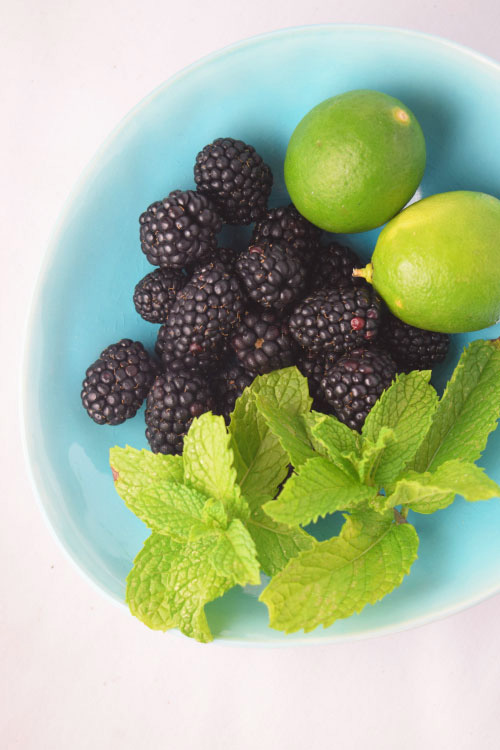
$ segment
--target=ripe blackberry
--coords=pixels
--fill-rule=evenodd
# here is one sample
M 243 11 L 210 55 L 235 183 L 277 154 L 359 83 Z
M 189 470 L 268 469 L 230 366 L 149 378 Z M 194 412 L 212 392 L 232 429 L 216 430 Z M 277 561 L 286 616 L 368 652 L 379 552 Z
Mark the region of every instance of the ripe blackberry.
M 223 416 L 228 423 L 230 415 L 233 411 L 236 399 L 243 393 L 244 389 L 253 382 L 254 376 L 247 372 L 243 366 L 233 354 L 225 361 L 220 369 L 218 369 L 213 378 L 212 385 L 217 404 L 216 408 L 217 412 Z
M 182 370 L 174 374 L 170 373 L 157 376 L 147 396 L 145 419 L 147 427 L 146 432 L 146 437 L 154 453 L 177 454 L 182 452 L 183 440 L 194 417 L 200 416 L 204 412 L 212 410 L 215 406 L 215 401 L 204 378 L 189 370 Z
M 227 224 L 248 224 L 259 218 L 266 209 L 273 182 L 273 177 L 270 169 L 253 147 L 240 140 L 229 138 L 218 138 L 212 143 L 205 146 L 197 155 L 194 170 L 194 178 L 199 192 L 208 195 L 213 201 L 218 211 Z
M 264 244 L 260 246 L 252 246 L 240 254 L 236 263 L 235 268 L 246 289 L 248 295 L 252 301 L 263 307 L 281 310 L 293 301 L 299 299 L 305 288 L 307 272 L 305 266 L 294 251 L 275 245 L 271 246 Z
M 231 333 L 239 322 L 245 306 L 244 298 L 237 279 L 229 273 L 223 263 L 217 261 L 207 263 L 198 267 L 189 281 L 178 294 L 165 323 L 159 331 L 156 350 L 166 367 L 174 361 L 183 362 L 186 367 L 209 366 L 218 359 Z
M 231 342 L 238 358 L 246 370 L 254 374 L 262 374 L 293 365 L 295 360 L 295 347 L 289 333 L 287 324 L 278 317 L 274 312 L 269 311 L 255 312 L 251 311 L 246 313 L 245 317 L 236 330 Z
M 333 407 L 333 411 L 337 418 L 352 429 L 360 430 L 369 412 L 385 388 L 389 386 L 396 375 L 397 367 L 395 363 L 388 354 L 379 350 L 373 349 L 357 349 L 342 357 L 330 368 L 326 372 L 321 382 L 321 386 L 325 400 Z
M 374 341 L 377 337 L 381 312 L 381 302 L 369 284 L 356 285 L 347 283 L 334 290 L 320 290 L 303 300 L 295 308 L 289 320 L 291 336 L 312 356 L 316 354 L 336 353 L 341 354 Z
M 379 338 L 380 345 L 389 352 L 401 371 L 408 371 L 419 369 L 432 369 L 434 365 L 444 360 L 449 348 L 450 338 L 448 334 L 428 331 L 408 325 L 391 314 L 386 312 L 382 325 Z
M 321 382 L 328 368 L 332 366 L 340 357 L 334 354 L 329 354 L 325 357 L 320 355 L 313 357 L 302 356 L 297 359 L 296 365 L 302 375 L 308 379 L 309 392 L 313 400 L 313 408 L 319 411 L 325 411 L 325 404 L 321 387 Z
M 251 245 L 259 245 L 266 243 L 271 246 L 277 245 L 281 247 L 290 249 L 303 258 L 313 258 L 319 245 L 320 238 L 322 233 L 320 229 L 312 224 L 297 211 L 293 204 L 270 209 L 256 222 L 251 239 Z
M 169 309 L 175 300 L 177 292 L 186 284 L 186 277 L 180 270 L 167 268 L 159 268 L 148 274 L 136 285 L 133 297 L 135 308 L 139 315 L 146 321 L 154 323 L 165 323 Z
M 83 405 L 90 417 L 98 424 L 117 425 L 134 416 L 142 404 L 157 372 L 157 366 L 140 342 L 123 339 L 117 343 L 109 346 L 101 352 L 100 356 L 86 371 L 86 376 L 82 385 L 81 397 Z
M 139 218 L 141 247 L 149 262 L 154 265 L 181 269 L 187 265 L 198 261 L 216 248 L 215 234 L 222 229 L 222 222 L 212 203 L 206 196 L 191 190 L 184 191 L 175 190 L 164 199 L 153 203 Z
M 322 289 L 333 289 L 342 284 L 351 282 L 356 285 L 360 282 L 352 277 L 352 272 L 355 267 L 360 267 L 361 262 L 357 255 L 349 248 L 344 246 L 337 242 L 333 242 L 326 246 L 320 247 L 318 251 L 311 257 L 311 262 L 309 287 L 311 291 Z

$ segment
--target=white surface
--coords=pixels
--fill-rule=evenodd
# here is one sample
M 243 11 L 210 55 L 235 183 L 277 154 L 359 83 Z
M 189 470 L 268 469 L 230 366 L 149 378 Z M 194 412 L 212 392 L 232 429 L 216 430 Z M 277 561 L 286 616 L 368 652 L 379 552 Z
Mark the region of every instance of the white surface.
M 346 750 L 495 749 L 500 747 L 498 630 L 500 595 L 449 619 L 409 632 L 353 644 L 281 650 L 203 646 L 175 636 L 151 632 L 89 586 L 62 553 L 44 524 L 28 482 L 20 445 L 16 398 L 11 396 L 19 381 L 15 365 L 20 356 L 19 313 L 29 298 L 37 268 L 61 205 L 79 174 L 109 131 L 138 100 L 178 69 L 217 48 L 254 34 L 286 26 L 327 22 L 351 22 L 402 26 L 442 35 L 497 58 L 500 13 L 497 0 L 421 0 L 414 4 L 395 0 L 313 0 L 307 3 L 290 0 L 155 2 L 76 0 L 22 0 L 7 4 L 0 5 L 0 65 L 3 86 L 0 125 L 4 152 L 0 174 L 2 245 L 1 337 L 2 341 L 1 475 L 3 510 L 0 527 L 2 584 L 0 619 L 0 744 L 5 749 L 40 750 L 134 749 L 293 750 L 323 745 Z

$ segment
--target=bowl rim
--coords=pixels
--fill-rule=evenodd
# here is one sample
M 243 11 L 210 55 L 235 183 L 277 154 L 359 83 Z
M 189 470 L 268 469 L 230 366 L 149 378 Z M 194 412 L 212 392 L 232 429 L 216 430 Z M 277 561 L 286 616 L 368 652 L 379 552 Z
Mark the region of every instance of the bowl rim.
M 402 27 L 387 25 L 346 23 L 321 23 L 283 27 L 249 36 L 223 46 L 188 64 L 168 77 L 137 102 L 118 122 L 109 132 L 74 182 L 72 187 L 56 212 L 56 219 L 43 252 L 33 284 L 30 303 L 24 322 L 22 339 L 18 401 L 22 450 L 29 479 L 36 501 L 49 531 L 59 548 L 77 571 L 94 589 L 116 606 L 126 608 L 126 602 L 105 589 L 97 577 L 79 563 L 69 544 L 58 534 L 50 519 L 44 496 L 44 483 L 36 477 L 33 466 L 35 457 L 29 439 L 30 431 L 28 403 L 30 388 L 29 376 L 31 351 L 30 345 L 33 338 L 35 317 L 48 271 L 55 257 L 61 236 L 76 198 L 82 186 L 95 174 L 108 147 L 120 133 L 151 101 L 175 83 L 206 64 L 247 47 L 282 36 L 298 35 L 309 32 L 359 31 L 372 34 L 384 33 L 410 37 L 423 42 L 428 42 L 459 53 L 493 69 L 500 75 L 500 62 L 485 54 L 442 36 Z M 396 624 L 370 628 L 358 633 L 343 633 L 327 638 L 315 636 L 314 632 L 289 634 L 281 640 L 244 639 L 227 635 L 215 636 L 214 645 L 277 648 L 319 645 L 323 646 L 363 640 L 400 632 L 422 626 L 458 613 L 490 598 L 500 592 L 500 580 L 498 584 L 447 607 L 437 607 L 419 617 L 410 617 Z M 167 632 L 182 638 L 187 637 L 174 628 Z

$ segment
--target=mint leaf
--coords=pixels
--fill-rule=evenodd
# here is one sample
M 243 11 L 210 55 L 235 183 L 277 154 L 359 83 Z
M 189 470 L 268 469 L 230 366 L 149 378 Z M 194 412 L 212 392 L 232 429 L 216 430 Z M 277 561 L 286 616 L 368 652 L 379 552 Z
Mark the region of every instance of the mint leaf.
M 328 416 L 313 411 L 307 423 L 316 448 L 323 456 L 327 456 L 338 466 L 352 474 L 352 462 L 347 456 L 358 457 L 361 449 L 361 439 L 360 435 L 332 416 Z
M 191 487 L 177 482 L 166 482 L 161 485 L 152 485 L 142 488 L 140 492 L 129 493 L 123 498 L 127 506 L 136 515 L 150 528 L 159 533 L 167 535 L 179 541 L 186 540 L 194 534 L 200 533 L 205 525 L 203 512 L 207 497 Z
M 338 619 L 347 617 L 356 612 L 360 612 L 368 602 L 373 604 L 399 585 L 417 556 L 418 538 L 415 529 L 408 523 L 394 524 L 392 512 L 382 515 L 367 511 L 348 516 L 339 536 L 324 542 L 316 542 L 313 547 L 292 559 L 282 571 L 275 576 L 261 594 L 260 599 L 268 606 L 271 627 L 289 633 L 303 629 L 306 633 L 321 625 L 327 627 Z
M 393 506 L 401 504 L 418 513 L 426 514 L 445 508 L 453 502 L 455 494 L 459 494 L 469 501 L 485 500 L 500 496 L 500 486 L 484 474 L 485 470 L 472 463 L 466 463 L 455 459 L 440 465 L 433 471 L 424 473 L 409 472 L 396 483 L 394 492 L 387 500 L 387 504 Z
M 286 483 L 278 499 L 267 503 L 263 506 L 266 513 L 275 520 L 290 525 L 305 525 L 316 520 L 320 517 L 336 511 L 350 509 L 375 499 L 378 489 L 363 484 L 323 457 L 316 457 L 307 461 Z
M 226 531 L 218 531 L 214 539 L 214 543 L 209 553 L 209 560 L 219 575 L 223 575 L 234 583 L 243 586 L 248 583 L 256 585 L 260 583 L 260 570 L 255 545 L 251 536 L 243 524 L 239 519 L 234 519 Z
M 355 468 L 361 482 L 372 486 L 379 485 L 374 479 L 380 470 L 382 461 L 388 448 L 394 447 L 396 443 L 396 436 L 395 431 L 385 426 L 379 430 L 375 443 L 367 438 L 363 440 L 361 452 L 358 458 L 354 453 L 347 456 Z
M 433 415 L 437 407 L 438 399 L 436 391 L 429 383 L 430 371 L 414 371 L 407 374 L 399 374 L 388 389 L 384 391 L 369 413 L 362 428 L 363 438 L 375 445 L 385 427 L 393 430 L 394 440 L 388 443 L 379 459 L 377 470 L 373 475 L 374 482 L 380 486 L 387 487 L 399 476 L 409 462 L 414 458 L 417 451 L 429 429 Z
M 124 448 L 116 446 L 110 449 L 110 463 L 115 483 L 115 489 L 125 502 L 132 501 L 133 496 L 141 492 L 143 488 L 153 485 L 161 484 L 170 481 L 174 481 L 182 483 L 184 479 L 183 460 L 181 456 L 155 454 L 148 450 L 138 450 L 128 446 Z
M 408 468 L 421 472 L 433 469 L 450 460 L 459 459 L 469 462 L 475 462 L 480 456 L 485 447 L 489 433 L 495 429 L 500 411 L 500 342 L 496 340 L 475 340 L 464 351 L 433 416 L 432 422 L 425 439 L 418 451 L 415 459 Z
M 258 411 L 255 399 L 255 395 L 261 395 L 289 416 L 302 413 L 309 409 L 311 401 L 308 392 L 307 381 L 294 366 L 257 377 L 236 402 L 229 428 L 238 482 L 242 493 L 252 506 L 252 496 L 275 495 L 280 484 L 287 475 L 289 459 L 277 436 L 273 434 L 262 414 Z
M 186 635 L 205 643 L 213 640 L 204 611 L 205 604 L 223 595 L 233 584 L 231 580 L 217 573 L 208 560 L 208 554 L 214 540 L 203 538 L 189 544 L 183 544 L 163 535 L 153 533 L 147 540 L 134 561 L 134 565 L 127 578 L 126 600 L 132 613 L 150 628 L 163 631 L 173 628 L 177 628 Z
M 256 394 L 256 403 L 258 410 L 263 416 L 269 428 L 275 436 L 277 436 L 282 447 L 286 452 L 290 461 L 296 468 L 309 458 L 313 458 L 316 454 L 311 444 L 302 414 L 286 414 L 267 398 Z
M 275 521 L 268 516 L 262 508 L 256 508 L 246 522 L 247 528 L 255 544 L 259 561 L 262 569 L 268 576 L 272 576 L 284 568 L 288 561 L 295 556 L 302 550 L 311 548 L 314 538 L 298 527 L 292 527 Z
M 223 500 L 231 515 L 241 516 L 244 508 L 242 501 L 240 489 L 236 484 L 236 472 L 233 453 L 230 447 L 230 437 L 227 431 L 223 417 L 208 412 L 194 419 L 184 440 L 183 456 L 185 480 L 198 490 L 216 499 Z
M 208 498 L 202 510 L 202 520 L 208 527 L 217 528 L 215 527 L 227 528 L 229 520 L 227 510 L 222 500 L 213 498 Z

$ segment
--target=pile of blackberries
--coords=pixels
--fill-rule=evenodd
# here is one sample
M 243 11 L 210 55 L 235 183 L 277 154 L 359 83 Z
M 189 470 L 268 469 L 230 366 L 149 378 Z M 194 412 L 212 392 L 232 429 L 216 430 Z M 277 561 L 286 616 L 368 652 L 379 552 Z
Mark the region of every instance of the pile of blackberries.
M 334 414 L 351 428 L 359 430 L 373 404 L 399 371 L 430 368 L 446 356 L 450 337 L 405 325 L 390 314 L 369 284 L 351 274 L 362 263 L 353 251 L 337 242 L 324 240 L 321 231 L 302 217 L 292 205 L 267 209 L 273 180 L 271 170 L 251 145 L 226 137 L 206 146 L 197 156 L 194 171 L 197 190 L 176 190 L 147 208 L 140 218 L 140 246 L 151 264 L 160 267 L 145 276 L 137 285 L 132 298 L 137 312 L 147 321 L 159 325 L 155 357 L 147 353 L 141 343 L 125 339 L 107 348 L 87 370 L 81 395 L 84 406 L 96 423 L 116 425 L 135 415 L 146 398 L 146 435 L 153 452 L 181 453 L 184 436 L 193 418 L 209 410 L 229 420 L 235 401 L 255 376 L 295 364 L 307 378 L 316 410 Z M 237 248 L 218 247 L 217 236 L 224 224 L 248 224 L 255 222 L 249 247 Z

